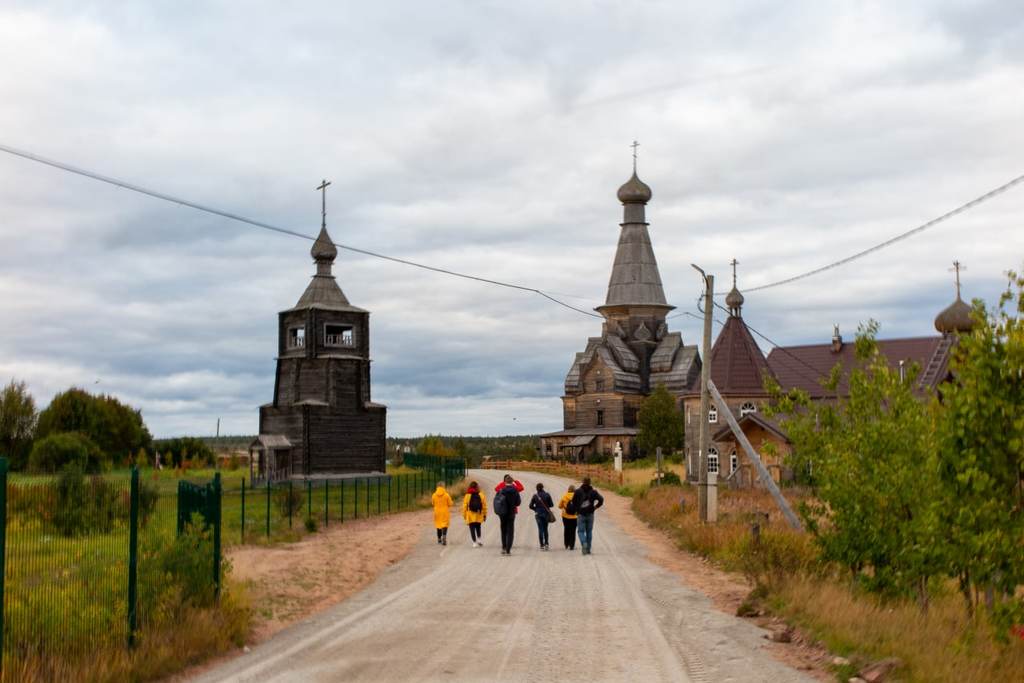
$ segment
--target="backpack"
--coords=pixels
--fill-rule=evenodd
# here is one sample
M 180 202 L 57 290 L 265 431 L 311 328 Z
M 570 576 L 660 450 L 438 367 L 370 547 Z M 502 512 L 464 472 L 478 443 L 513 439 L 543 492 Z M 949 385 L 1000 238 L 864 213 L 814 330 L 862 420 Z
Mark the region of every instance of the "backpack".
M 590 491 L 585 489 L 581 489 L 581 501 L 579 507 L 578 514 L 588 515 L 593 513 L 593 498 Z
M 482 512 L 482 500 L 479 492 L 474 492 L 470 494 L 468 506 L 469 511 L 476 513 Z
M 507 500 L 505 494 L 505 488 L 500 489 L 494 497 L 493 509 L 494 513 L 499 516 L 505 516 L 510 512 Z
M 577 509 L 573 499 L 571 498 L 567 503 L 565 507 L 565 512 L 569 515 L 573 515 L 577 514 Z

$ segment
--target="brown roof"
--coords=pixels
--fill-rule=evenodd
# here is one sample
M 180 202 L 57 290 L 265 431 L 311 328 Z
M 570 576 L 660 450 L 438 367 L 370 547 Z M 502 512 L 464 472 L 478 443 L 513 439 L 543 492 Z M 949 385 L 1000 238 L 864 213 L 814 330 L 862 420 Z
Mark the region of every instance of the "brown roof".
M 860 365 L 855 352 L 855 343 L 843 343 L 839 352 L 834 352 L 831 344 L 819 344 L 774 348 L 767 357 L 768 365 L 784 390 L 796 388 L 807 391 L 812 398 L 825 398 L 835 396 L 832 392 L 827 392 L 821 385 L 836 364 L 842 365 L 842 372 L 837 392 L 840 397 L 849 394 L 848 377 L 851 370 Z M 944 380 L 948 373 L 948 364 L 952 343 L 952 339 L 938 336 L 929 336 L 883 340 L 877 341 L 880 353 L 886 357 L 891 367 L 898 368 L 900 359 L 905 361 L 905 366 L 915 363 L 921 366 L 916 388 L 921 391 L 933 388 Z
M 775 434 L 784 441 L 788 443 L 789 439 L 785 432 L 775 422 L 756 413 L 749 413 L 736 420 L 741 430 L 745 431 L 745 426 L 749 424 L 757 425 Z M 726 424 L 711 436 L 712 441 L 723 441 L 734 439 L 730 426 Z
M 770 375 L 772 371 L 762 352 L 740 316 L 730 316 L 719 334 L 711 351 L 711 378 L 722 395 L 763 396 L 767 395 L 764 385 L 764 378 L 766 374 Z

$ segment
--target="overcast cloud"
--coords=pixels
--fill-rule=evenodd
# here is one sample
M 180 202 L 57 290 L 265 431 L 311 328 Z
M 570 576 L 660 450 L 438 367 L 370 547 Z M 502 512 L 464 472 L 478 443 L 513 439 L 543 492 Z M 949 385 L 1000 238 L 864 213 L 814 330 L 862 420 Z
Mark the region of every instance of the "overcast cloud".
M 565 301 L 586 309 L 602 304 L 622 214 L 614 192 L 630 173 L 630 141 L 640 139 L 640 176 L 654 188 L 648 219 L 668 298 L 680 311 L 693 310 L 701 285 L 688 264 L 700 263 L 728 287 L 728 261 L 739 259 L 741 290 L 801 272 L 900 233 L 1024 172 L 1024 13 L 1016 2 L 824 3 L 520 2 L 210 3 L 0 2 L 0 142 L 313 235 L 319 223 L 318 181 L 329 177 L 329 229 L 337 242 L 566 294 Z M 25 379 L 42 405 L 70 384 L 110 392 L 140 406 L 155 435 L 200 434 L 256 432 L 258 405 L 272 399 L 277 311 L 293 306 L 313 273 L 308 242 L 245 226 L 0 154 L 0 377 Z M 561 428 L 560 387 L 574 355 L 601 323 L 526 293 L 454 279 L 342 251 L 334 270 L 350 301 L 371 311 L 374 399 L 388 405 L 390 435 L 433 432 L 483 434 L 547 431 Z M 965 295 L 993 301 L 1005 283 L 1004 271 L 1024 265 L 1024 187 L 864 260 L 794 285 L 748 294 L 744 317 L 781 344 L 827 341 L 835 322 L 851 337 L 859 322 L 876 318 L 884 336 L 932 335 L 932 318 L 953 298 L 951 260 L 966 262 Z M 682 316 L 670 321 L 689 344 L 699 341 L 698 321 Z

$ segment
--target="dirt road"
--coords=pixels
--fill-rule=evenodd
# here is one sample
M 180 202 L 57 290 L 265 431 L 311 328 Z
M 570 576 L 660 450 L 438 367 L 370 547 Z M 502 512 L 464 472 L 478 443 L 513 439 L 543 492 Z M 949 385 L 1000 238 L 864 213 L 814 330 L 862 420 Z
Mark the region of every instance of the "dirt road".
M 763 629 L 715 610 L 704 595 L 683 586 L 675 576 L 645 560 L 643 548 L 598 511 L 593 556 L 562 550 L 561 521 L 551 527 L 551 552 L 539 551 L 533 513 L 523 508 L 517 523 L 515 548 L 511 557 L 501 556 L 497 518 L 487 518 L 483 548 L 472 548 L 465 525 L 454 511 L 448 547 L 437 546 L 427 511 L 420 543 L 406 560 L 394 566 L 364 591 L 316 617 L 284 631 L 240 657 L 202 675 L 197 681 L 545 681 L 809 681 L 814 680 L 775 661 L 764 649 Z M 557 501 L 569 481 L 523 472 L 518 476 L 527 488 L 524 503 L 538 478 L 543 479 Z M 490 492 L 498 478 L 494 472 L 470 472 Z

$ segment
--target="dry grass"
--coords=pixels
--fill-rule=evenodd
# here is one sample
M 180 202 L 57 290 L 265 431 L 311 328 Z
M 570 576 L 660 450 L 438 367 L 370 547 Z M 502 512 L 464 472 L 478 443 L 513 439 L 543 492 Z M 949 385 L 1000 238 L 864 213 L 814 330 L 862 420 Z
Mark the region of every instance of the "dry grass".
M 163 626 L 149 628 L 141 634 L 136 647 L 132 651 L 118 645 L 92 652 L 86 660 L 72 661 L 33 657 L 23 659 L 9 658 L 5 663 L 3 681 L 34 683 L 53 681 L 77 681 L 101 683 L 154 680 L 168 676 L 211 657 L 242 645 L 250 632 L 251 612 L 244 586 L 231 582 L 224 593 L 217 607 L 208 609 L 184 608 Z
M 915 604 L 904 602 L 881 602 L 873 596 L 857 592 L 833 580 L 795 576 L 772 589 L 772 609 L 821 640 L 833 651 L 848 655 L 856 664 L 892 655 L 906 663 L 899 676 L 907 681 L 975 683 L 1019 681 L 1024 673 L 1024 642 L 1014 639 L 1004 645 L 998 642 L 984 618 L 968 622 L 961 599 L 952 594 L 936 599 L 927 614 L 922 614 Z
M 663 487 L 650 490 L 634 498 L 633 511 L 646 522 L 669 533 L 681 548 L 708 558 L 725 569 L 743 572 L 758 588 L 748 601 L 752 612 L 763 605 L 824 643 L 830 650 L 849 657 L 855 665 L 864 665 L 883 657 L 898 656 L 905 664 L 898 674 L 901 680 L 920 681 L 996 682 L 1021 680 L 1024 663 L 1024 643 L 1018 639 L 1000 645 L 984 617 L 969 622 L 960 598 L 952 589 L 934 598 L 930 612 L 923 615 L 913 601 L 883 601 L 870 594 L 856 590 L 821 570 L 810 535 L 793 533 L 786 525 L 765 491 L 720 491 L 718 524 L 710 525 L 699 522 L 694 487 Z M 750 523 L 769 510 L 769 524 L 763 527 L 761 544 L 755 547 L 751 542 Z M 836 672 L 843 681 L 855 672 L 856 667 Z M 680 509 L 680 497 L 687 503 Z

